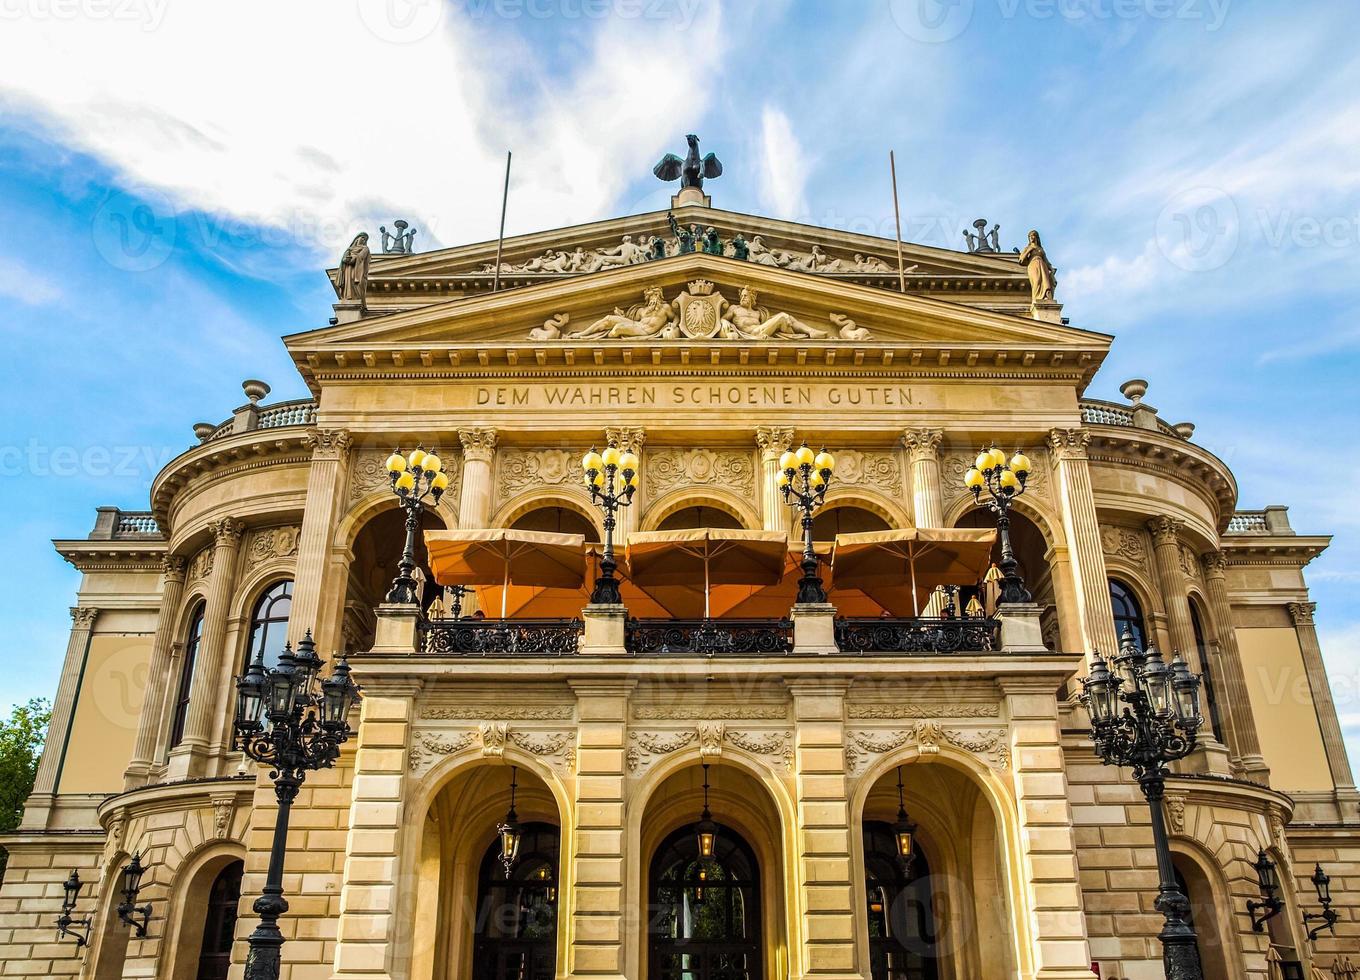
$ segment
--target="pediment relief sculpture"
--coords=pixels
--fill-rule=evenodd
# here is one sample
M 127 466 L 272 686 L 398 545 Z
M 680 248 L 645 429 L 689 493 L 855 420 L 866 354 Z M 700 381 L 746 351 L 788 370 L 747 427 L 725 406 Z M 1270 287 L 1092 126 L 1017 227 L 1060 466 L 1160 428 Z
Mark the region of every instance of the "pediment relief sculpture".
M 693 280 L 686 289 L 668 303 L 660 286 L 644 289 L 643 302 L 627 309 L 619 308 L 576 331 L 564 332 L 570 315 L 560 312 L 529 332 L 530 340 L 677 339 L 704 340 L 822 340 L 834 337 L 854 341 L 872 340 L 871 332 L 842 314 L 832 313 L 827 327 L 809 325 L 786 311 L 772 312 L 759 304 L 759 293 L 751 286 L 741 286 L 735 304 L 721 293 L 714 284 L 705 280 Z

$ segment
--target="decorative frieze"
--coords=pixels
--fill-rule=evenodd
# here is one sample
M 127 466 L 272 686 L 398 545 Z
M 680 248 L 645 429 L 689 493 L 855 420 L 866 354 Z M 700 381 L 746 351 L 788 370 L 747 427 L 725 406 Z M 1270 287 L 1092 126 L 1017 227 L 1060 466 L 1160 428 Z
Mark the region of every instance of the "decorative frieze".
M 438 758 L 448 756 L 467 749 L 478 741 L 478 735 L 473 732 L 448 733 L 427 731 L 417 735 L 413 741 L 408 753 L 408 766 L 413 772 L 426 768 Z
M 499 482 L 498 491 L 499 498 L 503 500 L 511 499 L 528 489 L 540 487 L 570 485 L 574 488 L 579 479 L 579 466 L 578 457 L 564 450 L 556 449 L 535 450 L 507 450 L 502 453 L 498 469 Z
M 413 772 L 425 768 L 438 758 L 477 747 L 483 757 L 503 760 L 507 745 L 515 745 L 531 755 L 567 770 L 575 764 L 575 734 L 570 731 L 518 731 L 505 721 L 481 721 L 474 730 L 455 732 L 425 730 L 417 733 L 413 740 L 408 759 L 408 766 Z M 422 718 L 441 717 L 440 713 L 423 712 Z M 495 709 L 504 717 L 506 709 Z
M 419 717 L 430 720 L 467 720 L 497 716 L 508 721 L 525 720 L 571 720 L 574 716 L 574 708 L 570 705 L 502 705 L 487 703 L 470 703 L 461 705 L 424 707 Z
M 913 719 L 946 718 L 954 719 L 979 717 L 984 718 L 998 717 L 1001 706 L 996 702 L 983 702 L 949 703 L 931 702 L 853 703 L 846 709 L 850 719 Z
M 205 547 L 196 554 L 189 562 L 186 578 L 187 583 L 194 583 L 207 580 L 212 572 L 214 560 L 214 552 L 212 547 Z
M 1100 538 L 1103 552 L 1108 556 L 1121 558 L 1135 564 L 1142 564 L 1148 559 L 1146 541 L 1141 531 L 1131 528 L 1119 526 L 1105 526 L 1100 529 Z
M 252 567 L 276 559 L 293 557 L 297 555 L 301 529 L 296 526 L 283 526 L 279 527 L 256 529 L 250 532 L 245 548 L 246 559 Z
M 682 450 L 669 449 L 649 453 L 644 464 L 647 472 L 647 485 L 655 498 L 672 488 L 689 485 L 726 487 L 748 500 L 754 495 L 755 477 L 754 461 L 750 452 L 716 451 L 704 449 Z
M 747 704 L 737 703 L 727 704 L 717 703 L 695 704 L 682 703 L 658 705 L 638 704 L 633 706 L 632 715 L 636 720 L 685 720 L 692 719 L 696 721 L 725 720 L 749 720 L 786 719 L 788 712 L 787 706 L 780 704 Z
M 629 732 L 630 744 L 626 753 L 626 764 L 629 772 L 635 772 L 651 763 L 655 758 L 675 752 L 695 742 L 699 736 L 697 728 L 685 731 L 673 732 Z
M 696 745 L 701 759 L 706 762 L 720 757 L 726 744 L 754 755 L 769 759 L 788 772 L 793 772 L 793 755 L 792 731 L 760 731 L 728 729 L 724 723 L 717 722 L 701 724 L 694 728 L 664 732 L 630 732 L 626 760 L 628 771 L 634 773 L 647 767 L 656 759 Z
M 933 721 L 924 721 L 911 728 L 885 732 L 856 729 L 848 730 L 845 748 L 846 767 L 849 772 L 861 772 L 877 756 L 908 746 L 914 747 L 923 755 L 937 754 L 943 742 L 983 758 L 994 768 L 1005 770 L 1010 766 L 1010 753 L 1006 729 L 963 730 L 946 728 Z
M 836 452 L 836 481 L 837 485 L 861 486 L 875 489 L 896 498 L 902 495 L 903 480 L 901 463 L 896 454 L 887 452 L 866 452 L 850 449 Z

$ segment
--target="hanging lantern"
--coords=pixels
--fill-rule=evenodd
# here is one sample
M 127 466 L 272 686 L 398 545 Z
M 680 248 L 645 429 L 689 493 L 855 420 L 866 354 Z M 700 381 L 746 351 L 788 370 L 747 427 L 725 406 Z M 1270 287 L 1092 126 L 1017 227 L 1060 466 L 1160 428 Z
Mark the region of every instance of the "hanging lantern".
M 517 785 L 517 767 L 512 767 L 511 802 L 503 822 L 497 826 L 497 833 L 501 843 L 500 859 L 505 869 L 505 875 L 507 879 L 511 876 L 512 870 L 517 859 L 523 833 L 518 820 L 515 804 Z
M 699 857 L 703 860 L 709 860 L 714 857 L 717 832 L 717 825 L 712 819 L 709 807 L 709 798 L 708 763 L 703 763 L 704 779 L 703 785 L 704 795 L 704 803 L 700 819 L 696 825 L 696 833 Z
M 904 871 L 909 873 L 911 864 L 914 858 L 914 836 L 917 828 L 915 824 L 910 821 L 905 806 L 901 767 L 897 768 L 897 787 L 899 799 L 899 807 L 896 820 L 893 827 L 897 856 L 903 865 Z

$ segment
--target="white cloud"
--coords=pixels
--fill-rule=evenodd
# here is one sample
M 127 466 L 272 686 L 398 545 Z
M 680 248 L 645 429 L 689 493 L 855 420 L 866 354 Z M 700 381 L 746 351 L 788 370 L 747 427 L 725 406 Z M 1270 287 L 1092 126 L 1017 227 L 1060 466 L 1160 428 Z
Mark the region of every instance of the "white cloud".
M 402 215 L 420 227 L 422 247 L 494 237 L 497 226 L 505 149 L 515 150 L 508 229 L 538 229 L 597 217 L 684 124 L 705 111 L 725 48 L 718 7 L 684 8 L 693 17 L 664 24 L 615 16 L 587 24 L 587 39 L 568 70 L 548 78 L 539 54 L 518 43 L 492 4 L 433 7 L 430 1 L 378 0 L 214 3 L 198 0 L 141 22 L 82 17 L 9 19 L 0 32 L 0 109 L 34 118 L 64 143 L 110 162 L 126 186 L 164 191 L 177 206 L 265 224 L 334 251 L 351 235 L 355 221 L 370 226 Z M 684 64 L 684 72 L 656 68 Z M 433 9 L 436 22 L 420 22 Z
M 10 257 L 0 256 L 0 296 L 7 297 L 29 306 L 40 306 L 55 303 L 61 299 L 63 293 L 56 283 L 28 267 L 18 260 Z
M 779 108 L 767 105 L 762 112 L 760 156 L 761 180 L 759 191 L 761 204 L 775 217 L 794 218 L 806 215 L 808 210 L 805 194 L 807 175 L 813 170 L 814 165 L 794 134 L 793 126 L 787 114 Z

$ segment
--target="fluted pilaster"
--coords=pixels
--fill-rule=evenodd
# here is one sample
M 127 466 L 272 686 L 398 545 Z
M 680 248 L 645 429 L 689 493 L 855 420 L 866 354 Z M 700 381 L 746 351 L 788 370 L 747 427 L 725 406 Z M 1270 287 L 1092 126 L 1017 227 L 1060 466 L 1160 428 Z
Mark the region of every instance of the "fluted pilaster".
M 289 623 L 289 637 L 295 644 L 310 628 L 321 656 L 328 656 L 341 646 L 341 631 L 346 583 L 330 556 L 335 529 L 343 513 L 348 477 L 352 436 L 345 429 L 315 429 L 304 438 L 312 454 L 294 576 L 294 590 Z
M 787 531 L 789 527 L 789 507 L 784 501 L 778 486 L 779 469 L 778 464 L 780 456 L 791 447 L 794 433 L 792 427 L 758 426 L 755 432 L 755 440 L 761 454 L 761 485 L 760 490 L 763 527 L 767 530 Z
M 149 666 L 148 676 L 133 754 L 125 775 L 125 788 L 131 789 L 144 785 L 156 754 L 167 690 L 171 682 L 170 676 L 175 644 L 178 638 L 175 634 L 179 616 L 188 561 L 183 556 L 167 555 L 162 558 L 162 577 L 161 600 Z
M 44 745 L 31 794 L 26 805 L 23 828 L 44 827 L 59 782 L 62 763 L 74 715 L 80 679 L 88 652 L 93 628 L 100 611 L 95 607 L 77 606 L 70 609 L 72 624 L 66 653 Z
M 1316 602 L 1290 602 L 1287 607 L 1293 620 L 1333 782 L 1337 790 L 1354 791 L 1356 787 L 1348 759 L 1343 737 L 1327 677 L 1314 621 Z
M 458 435 L 463 451 L 464 458 L 459 513 L 459 527 L 466 529 L 485 528 L 489 522 L 492 499 L 492 464 L 498 439 L 496 429 L 488 427 L 478 427 L 458 430 Z
M 1215 551 L 1201 555 L 1201 565 L 1204 571 L 1205 589 L 1214 627 L 1214 634 L 1219 655 L 1216 659 L 1217 676 L 1221 678 L 1227 701 L 1225 723 L 1231 730 L 1224 735 L 1248 778 L 1265 785 L 1269 783 L 1269 769 L 1263 757 L 1246 681 L 1226 586 L 1227 559 L 1223 552 Z
M 1099 527 L 1090 476 L 1087 451 L 1090 435 L 1085 429 L 1053 429 L 1049 436 L 1049 447 L 1052 454 L 1065 534 L 1067 539 L 1080 618 L 1083 644 L 1088 652 L 1095 650 L 1108 654 L 1117 648 L 1107 574 L 1100 540 Z

